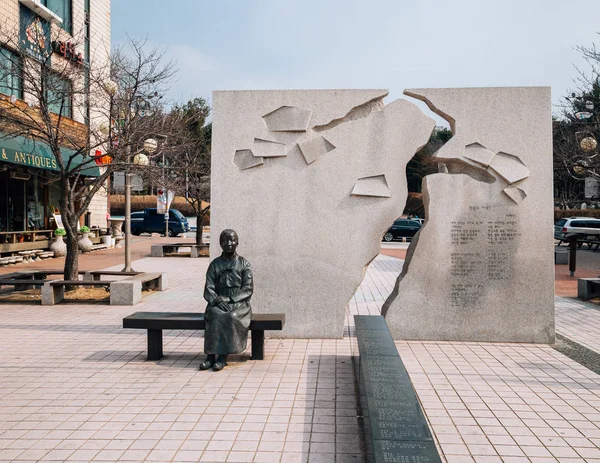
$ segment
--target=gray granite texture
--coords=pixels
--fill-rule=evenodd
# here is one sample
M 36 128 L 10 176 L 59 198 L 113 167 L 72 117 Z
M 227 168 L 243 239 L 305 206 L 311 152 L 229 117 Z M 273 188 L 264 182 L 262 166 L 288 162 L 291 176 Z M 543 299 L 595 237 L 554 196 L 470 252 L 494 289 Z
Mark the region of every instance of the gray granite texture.
M 404 93 L 425 101 L 432 110 L 450 122 L 454 136 L 436 154 L 444 172 L 426 177 L 423 184 L 427 221 L 411 245 L 403 271 L 382 311 L 395 339 L 553 343 L 554 339 L 553 195 L 552 186 L 552 149 L 550 89 L 543 87 L 515 88 L 434 89 L 409 90 Z
M 240 243 L 238 251 L 253 267 L 255 285 L 252 306 L 257 313 L 286 313 L 286 325 L 281 337 L 332 338 L 342 337 L 346 306 L 363 278 L 365 268 L 378 252 L 382 235 L 403 210 L 407 195 L 406 164 L 427 141 L 436 123 L 407 100 L 397 100 L 384 107 L 382 100 L 388 93 L 384 90 L 300 90 L 296 91 L 218 91 L 213 93 L 213 111 L 211 228 L 215 237 L 225 228 L 233 228 L 238 232 Z M 240 150 L 251 150 L 254 156 L 263 157 L 263 164 L 249 168 L 233 159 Z M 211 240 L 211 258 L 220 255 L 219 240 Z M 257 139 L 282 144 L 285 148 L 262 142 Z M 299 108 L 303 111 L 286 109 L 273 113 L 280 108 Z M 352 194 L 356 187 L 361 195 Z M 304 132 L 304 119 L 309 121 Z

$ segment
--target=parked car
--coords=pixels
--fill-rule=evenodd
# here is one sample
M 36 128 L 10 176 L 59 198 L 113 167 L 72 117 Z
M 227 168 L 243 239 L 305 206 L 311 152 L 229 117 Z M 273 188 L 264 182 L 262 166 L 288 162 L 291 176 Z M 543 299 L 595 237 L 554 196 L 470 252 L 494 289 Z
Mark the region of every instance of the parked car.
M 149 208 L 142 211 L 131 213 L 131 233 L 134 235 L 139 235 L 142 233 L 156 233 L 165 234 L 165 218 L 164 214 L 159 214 L 156 208 Z M 169 209 L 168 232 L 169 236 L 175 237 L 182 233 L 190 231 L 190 227 L 187 219 L 176 209 Z
M 582 234 L 587 234 L 600 235 L 600 219 L 585 217 L 573 217 L 569 218 L 564 218 L 557 221 L 554 226 L 554 238 L 561 241 L 564 241 L 566 235 L 575 233 Z
M 422 225 L 419 221 L 412 219 L 397 219 L 389 230 L 387 230 L 383 237 L 383 241 L 389 242 L 395 240 L 404 238 L 411 239 L 420 229 Z

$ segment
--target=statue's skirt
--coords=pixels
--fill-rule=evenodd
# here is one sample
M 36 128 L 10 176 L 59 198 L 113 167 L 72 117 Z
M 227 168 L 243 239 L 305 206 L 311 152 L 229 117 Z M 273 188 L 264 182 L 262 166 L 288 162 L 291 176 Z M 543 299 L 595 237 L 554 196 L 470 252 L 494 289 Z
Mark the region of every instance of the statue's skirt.
M 248 332 L 251 320 L 251 307 L 249 302 L 229 303 L 232 310 L 229 312 L 224 312 L 216 306 L 208 305 L 205 312 L 205 327 L 204 348 L 205 354 L 235 354 L 243 352 L 246 348 Z

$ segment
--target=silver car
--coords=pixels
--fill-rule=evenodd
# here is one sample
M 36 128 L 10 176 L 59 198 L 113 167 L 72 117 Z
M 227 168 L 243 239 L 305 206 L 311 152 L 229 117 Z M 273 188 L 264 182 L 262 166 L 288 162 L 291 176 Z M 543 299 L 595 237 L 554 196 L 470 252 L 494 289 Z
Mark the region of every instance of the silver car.
M 572 217 L 570 218 L 564 218 L 557 221 L 554 226 L 554 238 L 561 241 L 566 240 L 567 235 L 573 234 L 592 235 L 600 236 L 600 219 L 585 217 Z

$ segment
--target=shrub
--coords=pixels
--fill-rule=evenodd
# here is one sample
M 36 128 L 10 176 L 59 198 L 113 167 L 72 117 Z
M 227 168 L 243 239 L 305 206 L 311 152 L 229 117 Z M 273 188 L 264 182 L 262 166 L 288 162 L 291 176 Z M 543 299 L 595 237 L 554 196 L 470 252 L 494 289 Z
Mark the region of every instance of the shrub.
M 600 209 L 569 209 L 571 210 L 554 209 L 554 222 L 562 218 L 577 217 L 585 217 L 600 218 Z
M 58 228 L 54 231 L 54 235 L 57 236 L 66 236 L 66 230 L 63 228 Z
M 81 233 L 88 233 L 90 232 L 90 228 L 84 225 L 84 226 L 81 227 L 80 230 Z

